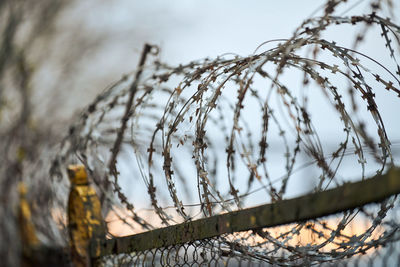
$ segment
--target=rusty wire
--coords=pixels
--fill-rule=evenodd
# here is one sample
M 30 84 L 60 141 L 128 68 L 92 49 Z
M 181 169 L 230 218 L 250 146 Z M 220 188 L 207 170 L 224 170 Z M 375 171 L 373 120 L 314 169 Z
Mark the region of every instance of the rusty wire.
M 344 17 L 334 15 L 334 9 L 343 1 L 327 1 L 324 16 L 305 20 L 290 39 L 267 42 L 256 50 L 273 47 L 246 57 L 230 55 L 200 60 L 177 66 L 171 66 L 156 59 L 139 66 L 139 72 L 125 76 L 97 97 L 71 128 L 50 171 L 55 183 L 65 183 L 64 165 L 76 161 L 84 163 L 100 193 L 105 211 L 114 213 L 119 221 L 138 232 L 246 207 L 254 203 L 276 202 L 291 196 L 290 183 L 299 178 L 298 172 L 311 166 L 316 179 L 310 191 L 322 191 L 347 181 L 348 169 L 344 165 L 352 163 L 351 168 L 362 179 L 374 172 L 381 173 L 394 164 L 396 159 L 375 96 L 388 93 L 395 102 L 399 100 L 400 68 L 397 62 L 400 28 L 389 19 L 379 16 L 380 5 L 372 5 L 372 14 Z M 186 262 L 187 257 L 196 257 L 196 264 L 205 255 L 219 254 L 217 263 L 227 247 L 234 250 L 229 257 L 240 261 L 257 261 L 280 265 L 313 264 L 346 259 L 397 240 L 399 224 L 391 212 L 398 209 L 398 201 L 392 198 L 376 206 L 344 213 L 330 226 L 323 219 L 294 225 L 285 230 L 281 228 L 238 233 L 207 240 L 131 255 L 129 261 L 171 261 Z M 333 129 L 332 136 L 339 139 L 334 149 L 327 149 L 325 142 L 329 137 L 319 135 L 319 126 L 311 107 L 314 91 L 318 90 L 330 105 L 333 115 L 342 127 Z M 387 66 L 357 50 L 365 38 L 366 30 L 374 27 L 381 30 L 381 37 L 393 67 Z M 354 37 L 354 47 L 347 48 L 321 37 L 328 28 L 359 25 L 365 28 Z M 356 218 L 362 218 L 368 225 L 361 234 L 342 234 Z M 143 192 L 140 201 L 133 201 L 127 191 L 127 186 Z M 297 74 L 301 81 L 298 87 L 287 81 L 287 72 Z M 304 235 L 306 231 L 311 237 L 312 243 L 290 243 Z M 279 149 L 279 160 L 270 156 L 274 147 Z M 119 256 L 109 260 L 122 263 L 126 257 Z M 136 89 L 132 103 L 129 99 L 134 85 Z M 122 175 L 124 168 L 130 173 Z M 304 164 L 304 157 L 310 160 Z
M 107 256 L 95 263 L 101 266 L 269 266 L 366 266 L 398 266 L 400 263 L 399 253 L 400 249 L 400 242 L 388 242 L 386 247 L 381 247 L 384 242 L 375 244 L 379 248 L 367 253 L 364 252 L 352 257 L 333 260 L 325 253 L 319 253 L 318 261 L 316 258 L 310 259 L 306 253 L 302 255 L 301 254 L 294 257 L 290 253 L 286 253 L 279 247 L 269 246 L 265 243 L 256 243 L 246 244 L 246 241 L 250 241 L 254 238 L 254 234 L 249 233 L 247 237 L 243 235 L 239 237 L 233 235 L 201 240 L 195 242 L 161 248 L 126 254 Z
M 356 247 L 355 243 L 360 242 L 357 235 L 350 236 L 347 232 L 337 232 L 331 240 L 326 236 L 332 230 L 326 222 L 318 226 L 321 220 L 293 226 L 289 226 L 284 229 L 280 227 L 225 234 L 214 238 L 210 238 L 188 243 L 169 246 L 148 250 L 134 252 L 127 254 L 112 255 L 103 257 L 96 262 L 100 266 L 268 266 L 394 266 L 398 266 L 400 262 L 399 254 L 400 246 L 398 229 L 394 232 L 383 235 L 378 238 L 369 238 L 356 248 L 357 253 L 353 253 L 352 249 Z M 318 238 L 325 238 L 330 244 L 329 249 L 314 250 L 310 249 Z M 377 208 L 370 204 L 366 209 Z M 400 219 L 397 212 L 396 220 Z M 293 235 L 296 231 L 298 235 Z

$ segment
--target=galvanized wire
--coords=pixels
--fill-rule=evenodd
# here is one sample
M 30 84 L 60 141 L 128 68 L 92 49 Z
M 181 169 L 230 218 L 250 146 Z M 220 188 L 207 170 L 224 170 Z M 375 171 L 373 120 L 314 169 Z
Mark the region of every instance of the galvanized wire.
M 333 240 L 329 240 L 333 230 L 326 226 L 316 230 L 315 225 L 328 223 L 333 218 L 327 218 L 316 221 L 308 222 L 293 228 L 287 227 L 279 227 L 275 229 L 263 229 L 224 235 L 214 238 L 201 240 L 193 242 L 126 254 L 122 254 L 103 257 L 95 263 L 101 266 L 316 266 L 398 266 L 400 262 L 400 235 L 398 230 L 388 235 L 382 235 L 379 239 L 367 238 L 363 244 L 358 247 L 355 256 L 351 251 L 355 244 L 362 237 L 354 232 L 335 233 Z M 325 238 L 328 242 L 325 247 L 321 247 L 312 254 L 310 247 L 315 244 L 315 239 Z M 281 236 L 277 238 L 281 243 L 272 242 L 268 241 L 277 233 Z M 353 243 L 346 247 L 345 243 Z M 293 229 L 298 231 L 296 236 Z M 400 219 L 397 215 L 396 220 Z
M 327 1 L 324 16 L 306 20 L 289 40 L 277 40 L 272 48 L 246 57 L 227 55 L 216 58 L 194 61 L 184 65 L 174 66 L 156 60 L 140 67 L 141 75 L 128 75 L 100 94 L 71 128 L 51 169 L 53 180 L 60 184 L 66 183 L 64 167 L 69 163 L 79 161 L 85 164 L 103 200 L 104 213 L 113 213 L 120 223 L 131 227 L 134 233 L 242 208 L 254 203 L 256 194 L 263 194 L 255 199 L 260 203 L 281 201 L 293 193 L 287 187 L 298 178 L 297 172 L 309 166 L 316 179 L 311 191 L 322 191 L 347 181 L 350 168 L 361 179 L 374 172 L 380 173 L 395 164 L 396 158 L 385 127 L 385 119 L 379 110 L 375 95 L 389 94 L 394 102 L 400 98 L 399 80 L 400 68 L 397 62 L 398 54 L 391 41 L 399 42 L 400 27 L 377 14 L 379 7 L 372 5 L 372 14 L 348 17 L 333 16 L 334 9 L 342 1 Z M 373 253 L 379 253 L 379 247 L 397 240 L 399 224 L 397 220 L 387 214 L 399 208 L 395 197 L 366 210 L 362 208 L 342 214 L 333 225 L 320 220 L 273 229 L 279 233 L 275 236 L 268 229 L 232 234 L 208 240 L 200 240 L 193 243 L 107 258 L 103 261 L 121 265 L 135 265 L 150 266 L 156 262 L 162 265 L 181 266 L 223 264 L 225 257 L 239 266 L 247 262 L 269 263 L 275 265 L 296 265 L 328 263 L 349 258 L 376 248 Z M 364 38 L 366 30 L 355 35 L 354 48 L 346 48 L 321 37 L 326 29 L 345 25 L 358 25 L 380 29 L 385 51 L 392 62 L 392 68 L 356 50 Z M 318 90 L 331 106 L 332 114 L 324 118 L 330 121 L 333 115 L 341 126 L 332 130 L 332 135 L 339 139 L 334 149 L 327 149 L 325 142 L 329 138 L 319 135 L 319 125 L 309 103 L 315 93 L 310 90 Z M 360 234 L 344 235 L 351 222 L 360 218 L 368 225 Z M 142 192 L 141 200 L 134 202 L 126 191 L 130 186 Z M 301 76 L 300 89 L 287 80 L 287 71 Z M 303 237 L 306 231 L 313 241 L 307 244 L 291 242 Z M 279 148 L 280 160 L 270 156 L 277 143 Z M 133 88 L 135 93 L 133 102 L 129 101 Z M 330 251 L 325 251 L 328 246 L 334 246 Z M 305 164 L 302 158 L 308 158 L 309 162 Z M 128 174 L 122 174 L 127 168 Z

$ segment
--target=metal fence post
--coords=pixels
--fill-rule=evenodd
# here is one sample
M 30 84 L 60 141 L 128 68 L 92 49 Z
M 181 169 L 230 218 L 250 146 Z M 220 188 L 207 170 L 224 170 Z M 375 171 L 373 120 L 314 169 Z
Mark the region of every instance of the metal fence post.
M 71 257 L 72 261 L 75 266 L 91 266 L 91 258 L 89 252 L 90 243 L 92 239 L 105 239 L 105 226 L 101 211 L 101 204 L 94 188 L 89 185 L 87 174 L 83 165 L 71 165 L 67 168 L 71 185 L 68 203 L 68 227 L 70 238 Z

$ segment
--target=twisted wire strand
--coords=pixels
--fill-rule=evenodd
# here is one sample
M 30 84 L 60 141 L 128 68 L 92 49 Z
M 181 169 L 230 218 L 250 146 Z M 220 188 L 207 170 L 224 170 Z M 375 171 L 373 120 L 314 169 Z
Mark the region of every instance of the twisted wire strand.
M 361 180 L 372 172 L 381 173 L 397 161 L 376 100 L 376 94 L 389 94 L 396 102 L 400 96 L 400 68 L 397 62 L 398 53 L 391 42 L 399 42 L 400 27 L 376 14 L 348 17 L 332 16 L 332 9 L 342 1 L 328 1 L 323 17 L 307 19 L 296 31 L 290 39 L 278 41 L 275 47 L 246 57 L 226 55 L 212 59 L 203 59 L 174 67 L 156 60 L 141 67 L 141 80 L 134 79 L 135 74 L 126 76 L 99 95 L 81 116 L 61 145 L 60 153 L 53 162 L 51 174 L 55 182 L 64 183 L 63 165 L 78 160 L 85 164 L 107 208 L 120 207 L 118 220 L 130 225 L 135 232 L 243 208 L 255 201 L 252 196 L 257 192 L 264 192 L 262 199 L 256 199 L 260 203 L 280 201 L 290 196 L 289 184 L 299 178 L 297 171 L 302 165 L 302 158 L 309 158 L 316 178 L 312 191 L 322 191 L 345 182 L 348 174 L 344 165 L 352 163 L 353 172 L 357 167 Z M 324 219 L 292 225 L 286 228 L 264 229 L 232 234 L 169 248 L 165 248 L 107 259 L 123 265 L 125 261 L 141 263 L 158 261 L 162 265 L 172 265 L 188 261 L 218 263 L 226 255 L 231 259 L 282 265 L 294 265 L 326 263 L 365 253 L 369 250 L 398 239 L 399 222 L 391 212 L 399 203 L 395 196 L 379 205 L 345 212 L 331 223 Z M 365 54 L 358 52 L 357 48 L 365 37 L 362 32 L 357 35 L 353 48 L 346 48 L 320 37 L 328 27 L 345 25 L 379 26 L 389 56 L 395 66 L 394 70 Z M 312 91 L 317 89 L 334 111 L 326 119 L 333 115 L 342 125 L 331 135 L 340 140 L 335 148 L 327 152 L 326 137 L 319 134 L 320 127 L 311 109 Z M 146 201 L 133 203 L 121 184 L 121 178 L 127 179 L 129 186 L 142 188 L 142 192 L 147 192 Z M 359 217 L 369 223 L 362 233 L 349 235 L 346 231 Z M 299 90 L 286 80 L 288 72 L 302 76 Z M 124 123 L 126 127 L 119 151 L 110 151 Z M 137 206 L 144 206 L 152 215 L 151 219 L 144 218 Z M 130 89 L 135 82 L 137 91 L 131 104 L 129 100 Z M 129 165 L 129 178 L 122 175 L 124 161 Z M 298 241 L 306 235 L 311 236 L 310 242 Z M 270 151 L 278 144 L 280 152 L 274 154 Z M 279 161 L 269 155 L 281 155 Z

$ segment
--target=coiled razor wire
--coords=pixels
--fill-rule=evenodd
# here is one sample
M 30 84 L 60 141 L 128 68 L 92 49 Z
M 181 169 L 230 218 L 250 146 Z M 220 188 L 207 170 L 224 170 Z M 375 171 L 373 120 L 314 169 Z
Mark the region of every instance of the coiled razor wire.
M 345 17 L 331 15 L 339 1 L 328 1 L 324 16 L 307 20 L 296 31 L 291 39 L 270 41 L 257 50 L 270 45 L 274 47 L 247 57 L 232 55 L 195 61 L 185 65 L 171 66 L 157 60 L 140 65 L 137 75 L 127 75 L 99 95 L 71 128 L 51 169 L 52 178 L 61 186 L 68 186 L 65 177 L 65 165 L 78 161 L 85 164 L 102 199 L 104 211 L 115 215 L 117 222 L 130 227 L 134 233 L 239 209 L 259 203 L 275 202 L 291 196 L 290 183 L 299 179 L 299 172 L 306 170 L 317 178 L 310 191 L 322 191 L 346 182 L 351 169 L 361 179 L 372 173 L 382 173 L 395 162 L 385 125 L 376 102 L 376 95 L 389 94 L 395 101 L 399 100 L 400 68 L 397 62 L 398 51 L 393 44 L 399 45 L 400 27 L 373 12 L 368 15 Z M 378 247 L 399 240 L 398 200 L 394 197 L 379 204 L 346 212 L 341 215 L 288 226 L 230 234 L 182 245 L 104 258 L 104 264 L 153 266 L 158 264 L 174 266 L 234 264 L 251 263 L 285 265 L 319 264 L 343 260 L 358 254 L 378 253 Z M 392 68 L 356 50 L 365 38 L 366 29 L 356 35 L 353 50 L 321 38 L 323 32 L 332 26 L 362 25 L 365 29 L 377 27 L 385 44 L 380 49 L 387 51 L 393 63 Z M 334 127 L 330 136 L 319 136 L 320 124 L 314 118 L 318 116 L 310 103 L 316 94 L 322 95 L 332 112 L 323 118 L 328 121 L 335 120 L 341 123 L 340 128 Z M 362 232 L 347 232 L 353 221 L 366 222 Z M 334 150 L 326 148 L 325 140 L 339 140 Z M 156 53 L 156 47 L 147 47 L 147 52 Z M 128 193 L 129 189 L 135 190 L 138 199 Z M 291 77 L 299 77 L 300 83 L 291 81 Z M 379 12 L 379 5 L 372 8 Z M 303 159 L 311 159 L 307 164 Z

